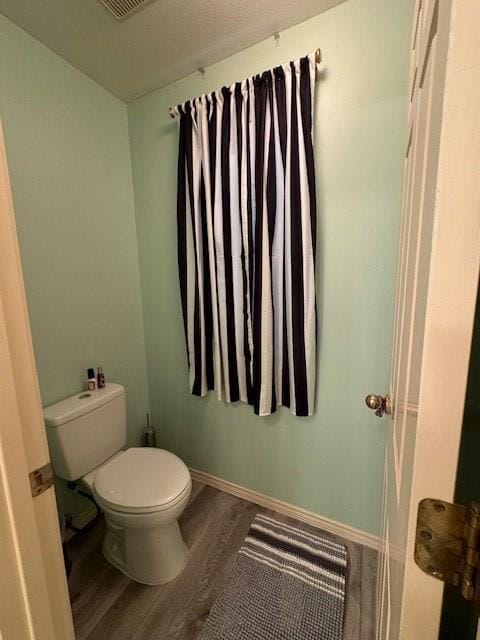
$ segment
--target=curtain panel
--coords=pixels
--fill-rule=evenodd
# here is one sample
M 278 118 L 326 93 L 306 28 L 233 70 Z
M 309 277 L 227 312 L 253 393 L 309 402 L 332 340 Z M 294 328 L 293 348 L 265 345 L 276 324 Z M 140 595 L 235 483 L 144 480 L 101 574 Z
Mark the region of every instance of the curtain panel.
M 308 416 L 314 412 L 316 367 L 316 319 L 315 274 L 316 207 L 313 141 L 313 107 L 316 64 L 313 54 L 177 106 L 174 111 L 179 120 L 178 195 L 177 207 L 179 275 L 191 393 L 202 396 L 215 389 L 219 400 L 248 402 L 259 416 L 270 415 L 282 404 L 299 416 Z

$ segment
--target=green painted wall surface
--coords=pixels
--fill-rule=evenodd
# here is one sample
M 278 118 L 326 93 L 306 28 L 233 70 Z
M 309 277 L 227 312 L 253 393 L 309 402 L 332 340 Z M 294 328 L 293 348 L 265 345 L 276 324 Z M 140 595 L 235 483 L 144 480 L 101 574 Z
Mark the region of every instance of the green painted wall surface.
M 151 407 L 160 444 L 181 456 L 189 465 L 374 534 L 378 532 L 386 422 L 376 419 L 363 405 L 368 392 L 384 392 L 388 387 L 394 298 L 394 273 L 396 259 L 406 107 L 411 0 L 352 0 L 282 33 L 279 48 L 269 39 L 206 69 L 205 77 L 195 74 L 129 104 L 129 119 Z M 176 263 L 176 168 L 177 126 L 168 116 L 168 107 L 316 49 L 322 47 L 325 67 L 318 80 L 315 139 L 319 221 L 318 256 L 319 361 L 316 415 L 309 419 L 294 418 L 286 408 L 267 418 L 257 418 L 248 406 L 220 404 L 213 393 L 203 400 L 189 395 Z
M 388 383 L 405 115 L 411 0 L 349 0 L 344 4 L 283 33 L 278 48 L 269 39 L 209 68 L 204 78 L 196 74 L 129 104 L 129 122 L 137 220 L 135 225 L 126 112 L 127 107 L 7 20 L 0 16 L 0 110 L 4 125 L 31 321 L 43 403 L 48 404 L 79 390 L 86 366 L 102 363 L 110 379 L 124 383 L 128 393 L 130 442 L 137 444 L 148 400 L 136 240 L 138 236 L 150 397 L 160 444 L 178 453 L 190 465 L 375 534 L 378 528 L 385 425 L 365 410 L 362 399 L 370 391 L 385 391 Z M 177 126 L 168 118 L 168 106 L 311 51 L 321 45 L 326 63 L 317 84 L 316 125 L 316 156 L 319 215 L 318 259 L 319 365 L 316 415 L 310 419 L 295 418 L 284 408 L 273 417 L 259 419 L 246 406 L 220 404 L 212 393 L 206 400 L 189 396 L 176 266 L 176 164 Z
M 103 365 L 108 379 L 122 383 L 127 389 L 130 442 L 138 442 L 148 400 L 144 339 L 126 106 L 5 18 L 0 15 L 0 113 L 3 121 L 35 353 L 43 404 L 48 405 L 83 389 L 87 366 Z

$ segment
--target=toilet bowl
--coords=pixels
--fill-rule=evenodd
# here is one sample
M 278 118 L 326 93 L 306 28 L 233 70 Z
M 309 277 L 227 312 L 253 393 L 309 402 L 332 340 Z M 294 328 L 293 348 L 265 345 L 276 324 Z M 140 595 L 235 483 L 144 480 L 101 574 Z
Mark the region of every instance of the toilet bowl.
M 107 530 L 103 543 L 103 553 L 108 561 L 133 580 L 150 585 L 163 584 L 177 577 L 185 564 L 187 552 L 178 523 L 178 519 L 188 503 L 191 491 L 191 479 L 188 467 L 175 455 L 165 450 L 153 448 L 124 448 L 126 441 L 126 402 L 124 386 L 108 382 L 105 388 L 81 393 L 45 408 L 44 415 L 50 453 L 56 475 L 68 481 L 80 484 L 87 489 L 105 515 Z
M 102 466 L 94 476 L 93 485 L 93 496 L 104 514 L 107 525 L 107 532 L 103 542 L 103 553 L 108 561 L 133 580 L 150 585 L 158 585 L 171 581 L 181 572 L 186 562 L 187 550 L 178 525 L 178 519 L 188 503 L 191 491 L 191 478 L 187 467 L 177 456 L 165 450 L 152 448 L 130 448 Z

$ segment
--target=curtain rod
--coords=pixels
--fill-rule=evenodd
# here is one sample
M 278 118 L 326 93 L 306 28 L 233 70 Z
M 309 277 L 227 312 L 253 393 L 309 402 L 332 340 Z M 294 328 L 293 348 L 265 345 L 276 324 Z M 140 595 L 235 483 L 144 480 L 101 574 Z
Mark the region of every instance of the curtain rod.
M 316 64 L 320 64 L 322 59 L 322 55 L 320 47 L 315 50 L 315 60 Z M 174 108 L 170 106 L 168 111 L 171 118 L 174 120 L 175 116 Z

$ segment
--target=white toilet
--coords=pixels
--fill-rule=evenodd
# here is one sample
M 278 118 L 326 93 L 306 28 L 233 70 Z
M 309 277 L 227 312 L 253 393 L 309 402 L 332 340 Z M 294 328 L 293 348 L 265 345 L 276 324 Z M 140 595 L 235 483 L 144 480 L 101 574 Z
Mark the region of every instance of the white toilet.
M 186 561 L 187 550 L 178 525 L 178 519 L 188 502 L 191 491 L 191 478 L 188 468 L 177 456 L 165 450 L 153 448 L 133 448 L 122 450 L 126 443 L 126 407 L 125 388 L 109 382 L 104 389 L 84 392 L 45 408 L 44 415 L 50 452 L 56 475 L 66 480 L 76 481 L 90 492 L 105 515 L 107 531 L 103 544 L 103 551 L 107 560 L 132 579 L 145 584 L 156 585 L 171 581 L 181 572 Z

